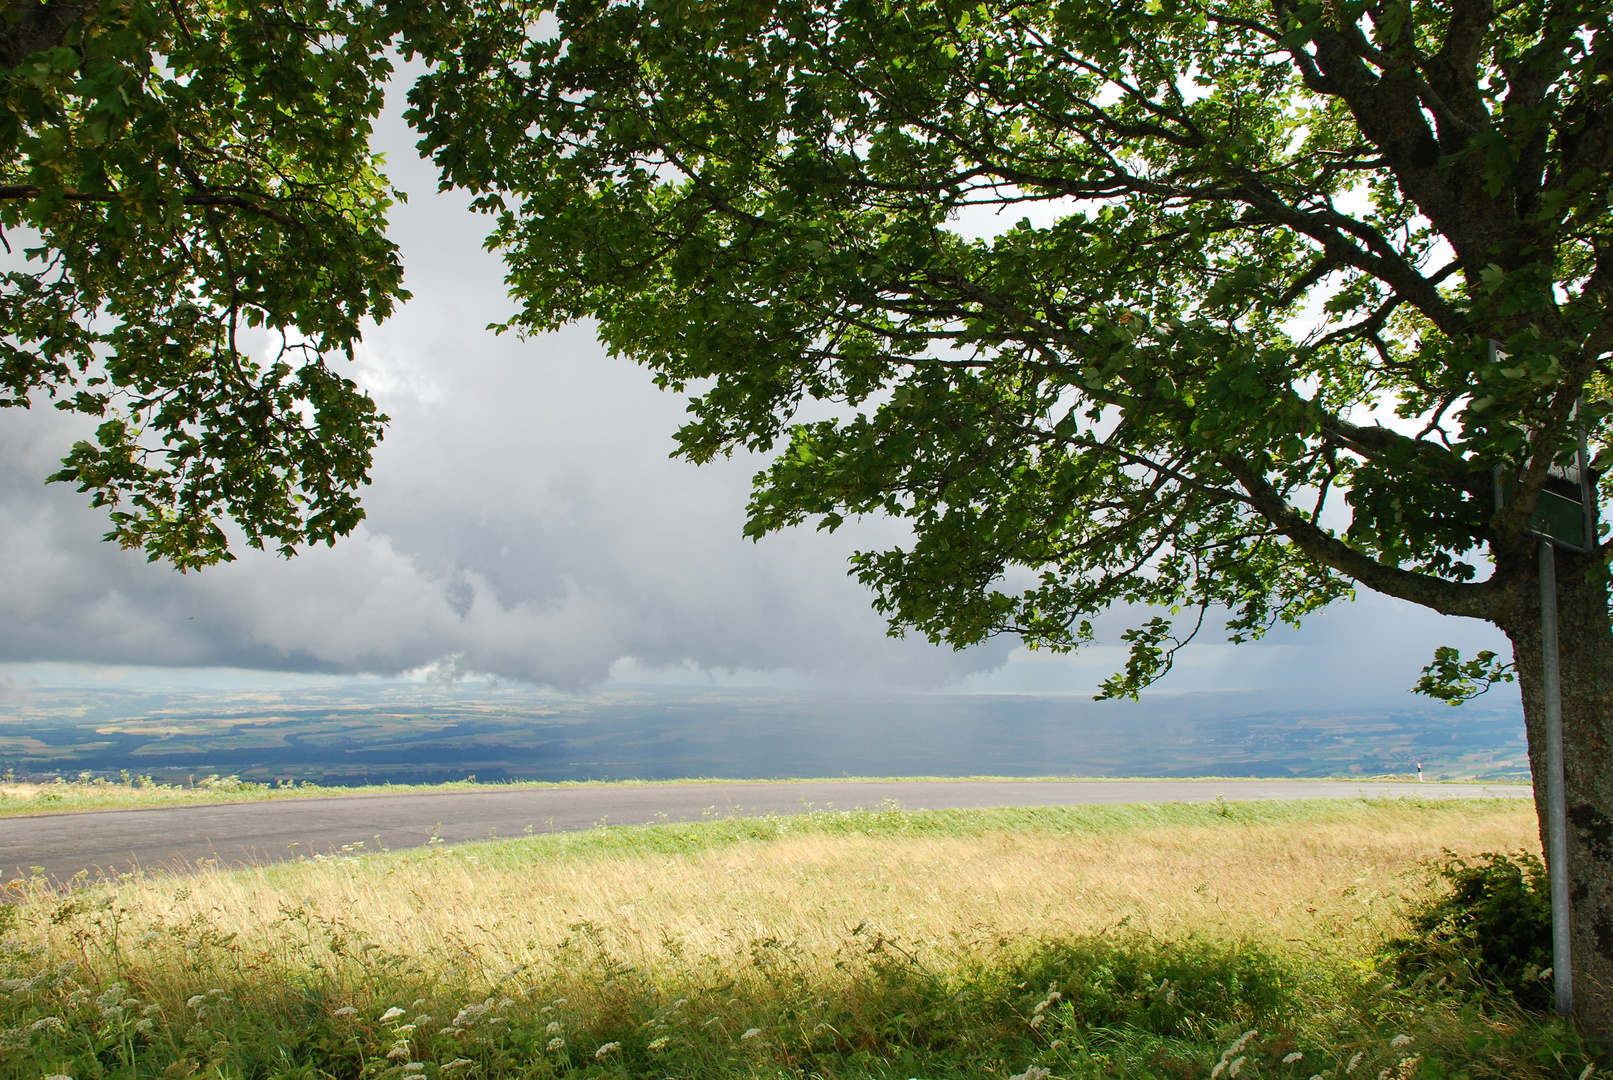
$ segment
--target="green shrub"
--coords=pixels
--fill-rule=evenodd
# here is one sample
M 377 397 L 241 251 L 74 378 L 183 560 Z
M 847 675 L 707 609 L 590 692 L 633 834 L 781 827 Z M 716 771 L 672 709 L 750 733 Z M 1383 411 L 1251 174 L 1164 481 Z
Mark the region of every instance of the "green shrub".
M 1552 1007 L 1552 989 L 1549 976 L 1552 955 L 1550 895 L 1547 871 L 1538 856 L 1523 851 L 1510 855 L 1489 852 L 1470 861 L 1451 855 L 1433 869 L 1435 878 L 1447 888 L 1411 914 L 1412 936 L 1388 942 L 1384 953 L 1398 975 L 1434 981 L 1445 979 L 1507 993 L 1525 1008 L 1544 1011 Z

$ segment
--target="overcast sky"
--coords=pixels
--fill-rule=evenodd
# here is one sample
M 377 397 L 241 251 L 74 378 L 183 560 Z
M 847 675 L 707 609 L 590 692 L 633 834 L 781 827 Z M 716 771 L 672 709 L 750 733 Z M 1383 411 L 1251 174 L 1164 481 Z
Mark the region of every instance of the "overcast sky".
M 510 312 L 497 259 L 481 250 L 483 224 L 456 195 L 436 196 L 434 174 L 414 157 L 408 132 L 395 120 L 382 131 L 393 176 L 412 196 L 393 216 L 413 298 L 392 321 L 368 334 L 352 372 L 392 418 L 365 501 L 369 520 L 347 540 L 286 561 L 244 550 L 238 563 L 184 576 L 98 541 L 107 521 L 68 486 L 42 484 L 79 430 L 75 419 L 46 408 L 0 414 L 0 674 L 54 672 L 50 681 L 99 680 L 131 664 L 175 670 L 216 667 L 268 672 L 396 673 L 436 665 L 572 690 L 628 682 L 712 680 L 789 687 L 1087 691 L 1123 660 L 1112 645 L 1074 657 L 1033 656 L 1007 639 L 961 653 L 888 637 L 864 590 L 845 574 L 848 553 L 900 535 L 886 522 L 857 522 L 833 536 L 802 529 L 751 544 L 740 535 L 754 457 L 697 467 L 667 458 L 684 405 L 629 362 L 608 358 L 586 325 L 526 342 L 483 329 Z M 1195 645 L 1161 690 L 1283 690 L 1341 708 L 1400 700 L 1438 644 L 1507 649 L 1503 638 L 1482 624 L 1446 619 L 1396 601 L 1365 595 L 1307 624 L 1253 646 Z

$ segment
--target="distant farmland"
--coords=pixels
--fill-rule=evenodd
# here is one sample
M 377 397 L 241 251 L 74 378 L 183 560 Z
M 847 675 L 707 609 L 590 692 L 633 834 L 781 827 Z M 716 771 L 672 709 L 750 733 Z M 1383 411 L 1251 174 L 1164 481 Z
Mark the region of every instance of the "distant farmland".
M 247 694 L 31 690 L 0 700 L 0 773 L 9 768 L 18 778 L 127 772 L 168 782 L 212 774 L 336 783 L 527 779 L 989 775 L 1311 776 L 1409 774 L 1420 760 L 1429 778 L 1519 779 L 1527 775 L 1522 723 L 1516 705 L 1475 703 L 1459 710 L 1407 698 L 1405 708 L 1335 712 L 1323 702 L 1263 701 L 1212 695 L 1162 695 L 1137 703 L 1095 703 L 1079 696 L 1025 694 L 798 697 L 783 693 L 693 688 L 664 688 L 571 697 L 519 688 L 458 685 L 448 689 L 381 680 L 355 689 Z

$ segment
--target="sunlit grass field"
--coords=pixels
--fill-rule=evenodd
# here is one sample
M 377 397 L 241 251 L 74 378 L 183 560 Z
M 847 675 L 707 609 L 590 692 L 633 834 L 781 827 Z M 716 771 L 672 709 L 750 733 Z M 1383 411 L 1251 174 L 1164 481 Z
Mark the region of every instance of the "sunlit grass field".
M 1399 985 L 1381 970 L 1375 952 L 1406 927 L 1401 914 L 1432 887 L 1424 864 L 1444 854 L 1539 849 L 1532 806 L 1514 801 L 1322 801 L 928 812 L 890 809 L 615 829 L 118 882 L 57 893 L 41 880 L 16 884 L 6 909 L 0 1075 L 22 1077 L 652 1077 L 1215 1077 L 1578 1077 L 1588 1063 L 1570 1031 L 1459 978 Z

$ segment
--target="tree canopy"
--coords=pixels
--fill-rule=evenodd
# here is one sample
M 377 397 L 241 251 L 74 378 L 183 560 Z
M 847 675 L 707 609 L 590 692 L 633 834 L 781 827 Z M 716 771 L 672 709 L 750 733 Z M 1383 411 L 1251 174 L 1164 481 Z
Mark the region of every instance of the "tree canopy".
M 1606 558 L 1578 454 L 1582 431 L 1606 468 L 1613 276 L 1613 57 L 1607 0 L 683 0 L 488 0 L 449 35 L 411 39 L 432 65 L 411 93 L 412 117 L 448 183 L 477 192 L 521 308 L 511 326 L 531 332 L 590 317 L 606 343 L 691 399 L 677 451 L 697 463 L 742 448 L 774 452 L 749 502 L 749 534 L 873 513 L 905 520 L 910 540 L 853 559 L 892 627 L 962 647 L 1004 631 L 1057 650 L 1088 642 L 1098 612 L 1135 604 L 1129 658 L 1102 693 L 1130 697 L 1168 670 L 1177 649 L 1223 610 L 1235 642 L 1296 621 L 1362 586 L 1446 613 L 1490 620 L 1511 638 L 1542 822 L 1547 821 L 1548 671 L 1542 583 L 1555 580 L 1567 839 L 1566 859 L 1576 1016 L 1599 1038 L 1613 1031 L 1613 644 Z M 1512 673 L 1490 653 L 1469 661 L 1441 649 L 1418 688 L 1457 702 Z M 1555 557 L 1532 524 L 1562 481 L 1591 529 Z
M 857 555 L 855 567 L 892 623 L 962 647 L 1003 630 L 1057 649 L 1087 640 L 1093 615 L 1118 602 L 1231 613 L 1235 640 L 1299 618 L 1363 585 L 1453 614 L 1499 619 L 1525 601 L 1507 561 L 1533 551 L 1520 534 L 1549 467 L 1578 443 L 1568 414 L 1583 393 L 1599 441 L 1610 331 L 1608 186 L 1613 164 L 1607 5 L 1197 0 L 882 3 L 570 1 L 552 7 L 553 31 L 532 33 L 549 4 L 491 4 L 461 30 L 466 47 L 421 46 L 436 64 L 410 99 L 446 181 L 479 192 L 523 308 L 513 325 L 534 332 L 589 316 L 611 348 L 644 362 L 663 385 L 693 395 L 678 452 L 698 462 L 740 447 L 782 450 L 754 489 L 749 533 L 880 512 L 912 523 L 911 544 Z M 1185 631 L 1161 616 L 1130 630 L 1131 660 L 1105 691 L 1130 695 L 1163 671 Z M 1515 498 L 1495 505 L 1495 467 L 1522 470 Z
M 111 539 L 187 570 L 231 557 L 228 521 L 248 545 L 280 549 L 347 534 L 364 516 L 358 500 L 385 419 L 366 395 L 329 365 L 331 355 L 350 354 L 365 319 L 383 320 L 403 296 L 400 261 L 383 228 L 393 193 L 368 142 L 391 66 L 380 48 L 375 10 L 348 0 L 210 0 L 184 3 L 14 0 L 0 9 L 0 215 L 9 259 L 0 278 L 0 406 L 26 407 L 43 402 L 101 419 L 93 439 L 76 443 L 53 479 L 74 482 L 112 515 Z M 254 357 L 239 339 L 249 331 L 267 331 L 275 347 Z

